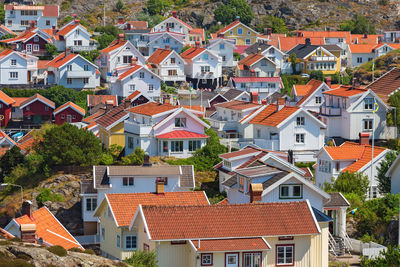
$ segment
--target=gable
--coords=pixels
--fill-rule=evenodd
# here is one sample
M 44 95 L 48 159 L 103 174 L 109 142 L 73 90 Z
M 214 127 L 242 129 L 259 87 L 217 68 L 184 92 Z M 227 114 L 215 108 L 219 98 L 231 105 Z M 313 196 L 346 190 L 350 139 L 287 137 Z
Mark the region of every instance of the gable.
M 242 28 L 243 30 L 243 34 L 241 35 L 248 35 L 247 33 L 249 30 L 251 34 L 248 36 L 253 36 L 251 37 L 258 35 L 258 33 L 246 25 L 240 22 L 239 23 L 230 27 L 223 32 L 220 33 L 228 33 L 230 36 L 230 31 L 233 31 L 233 34 L 231 35 L 236 35 L 239 28 Z
M 88 39 L 90 38 L 91 34 L 81 25 L 78 26 L 66 34 L 64 37 L 68 37 L 72 34 L 75 33 L 76 30 L 79 29 L 79 35 L 83 35 L 87 37 L 88 37 Z
M 153 127 L 156 132 L 155 135 L 158 135 L 169 131 L 175 129 L 174 125 L 175 121 L 175 118 L 186 118 L 186 127 L 180 128 L 180 130 L 185 129 L 185 128 L 191 131 L 192 132 L 203 133 L 204 131 L 204 127 L 209 128 L 210 126 L 201 120 L 195 115 L 191 112 L 190 111 L 183 108 L 180 108 L 162 120 L 156 125 Z
M 327 50 L 321 46 L 319 46 L 310 53 L 304 57 L 302 57 L 306 60 L 307 60 L 311 57 L 313 56 L 317 56 L 317 51 L 319 50 L 321 51 L 321 55 L 327 57 L 335 57 L 336 59 L 336 56 L 331 53 Z
M 112 59 L 114 59 L 118 56 L 121 56 L 124 52 L 132 55 L 138 58 L 138 62 L 136 63 L 141 63 L 139 64 L 144 65 L 146 61 L 144 57 L 143 56 L 130 41 L 127 41 L 124 45 L 110 52 Z M 129 47 L 129 49 L 126 49 L 126 47 Z
M 349 112 L 365 112 L 364 107 L 364 103 L 365 99 L 369 98 L 373 98 L 378 105 L 379 106 L 374 106 L 374 109 L 378 108 L 377 112 L 387 112 L 390 108 L 390 107 L 386 105 L 386 103 L 371 90 L 369 90 L 363 94 L 353 103 L 350 106 L 347 110 Z
M 155 29 L 159 27 L 162 27 L 160 26 L 170 22 L 177 23 L 183 27 L 188 29 L 189 30 L 193 29 L 188 25 L 182 21 L 172 16 L 159 23 L 158 25 L 154 26 L 154 30 Z

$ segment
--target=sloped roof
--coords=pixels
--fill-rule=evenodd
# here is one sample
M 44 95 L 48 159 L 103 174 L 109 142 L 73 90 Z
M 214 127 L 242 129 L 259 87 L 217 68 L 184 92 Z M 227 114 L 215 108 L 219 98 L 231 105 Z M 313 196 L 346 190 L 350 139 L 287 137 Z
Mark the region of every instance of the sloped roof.
M 58 17 L 59 15 L 59 6 L 57 5 L 46 5 L 45 7 L 44 5 L 43 16 L 46 17 Z
M 277 105 L 275 104 L 269 104 L 269 105 L 256 115 L 248 122 L 250 123 L 264 125 L 271 126 L 275 127 L 285 120 L 298 110 L 299 110 L 299 107 L 289 106 L 284 106 L 281 110 L 277 111 Z
M 248 55 L 253 54 L 261 53 L 270 47 L 271 47 L 271 45 L 267 43 L 263 42 L 257 42 L 252 45 L 246 48 L 245 51 Z
M 84 27 L 81 24 L 77 23 L 73 23 L 71 24 L 70 24 L 66 26 L 56 33 L 59 34 L 57 35 L 64 36 L 66 35 L 76 28 L 80 26 Z
M 169 132 L 163 134 L 157 135 L 156 138 L 161 139 L 202 139 L 210 137 L 208 136 L 203 134 L 192 132 L 185 130 L 177 130 Z
M 217 30 L 217 35 L 220 34 L 222 34 L 234 27 L 239 24 L 240 24 L 240 21 L 239 20 L 235 20 L 235 21 L 228 25 L 218 31 Z
M 4 25 L 0 25 L 0 28 L 4 31 L 11 35 L 16 35 L 16 33 L 9 29 L 5 26 Z
M 9 143 L 14 145 L 16 144 L 14 140 L 12 139 L 5 133 L 0 129 L 0 141 L 2 141 L 4 139 L 8 141 Z
M 295 90 L 297 95 L 304 96 L 297 104 L 297 105 L 301 105 L 304 102 L 320 87 L 323 82 L 318 80 L 312 79 L 307 83 L 307 87 L 303 89 L 308 89 L 306 90 L 302 90 L 301 86 L 299 89 L 296 84 L 295 86 Z M 300 93 L 299 91 L 300 88 Z
M 14 99 L 10 97 L 2 91 L 0 89 L 0 101 L 7 105 L 10 105 L 15 103 L 15 100 Z M 1 52 L 0 54 L 1 56 Z
M 310 45 L 302 44 L 298 44 L 287 53 L 290 54 L 296 54 L 297 58 L 304 58 L 320 46 L 316 45 Z
M 350 205 L 348 201 L 346 199 L 342 194 L 338 192 L 333 192 L 335 193 L 327 193 L 330 195 L 330 199 L 324 203 L 324 208 L 345 207 L 349 207 Z
M 112 101 L 113 105 L 113 106 L 117 106 L 118 102 L 117 99 L 117 95 L 88 95 L 87 98 L 87 103 L 88 107 L 94 107 L 98 105 L 99 104 L 105 104 L 109 101 Z
M 362 94 L 368 91 L 368 89 L 362 88 L 355 88 L 351 86 L 340 85 L 337 89 L 333 89 L 328 91 L 326 91 L 322 94 L 329 95 L 345 97 L 351 97 L 357 95 Z
M 102 116 L 95 121 L 97 124 L 102 126 L 105 128 L 107 128 L 114 124 L 123 120 L 128 116 L 128 112 L 125 109 L 123 105 L 119 105 L 121 106 L 116 107 L 111 110 L 107 112 Z
M 330 38 L 345 38 L 346 43 L 350 43 L 352 35 L 350 32 L 351 31 L 300 31 L 302 37 L 309 37 Z
M 223 95 L 223 97 L 224 97 L 229 101 L 233 100 L 234 99 L 244 93 L 244 91 L 235 89 L 230 89 L 226 91 Z
M 153 102 L 147 102 L 147 103 L 130 108 L 127 111 L 134 113 L 150 116 L 153 116 L 167 111 L 171 111 L 177 108 L 178 107 L 167 104 L 164 104 Z
M 299 44 L 303 44 L 304 46 L 306 38 L 304 37 L 279 37 L 278 42 L 280 50 L 285 51 L 289 51 Z M 320 37 L 316 37 L 312 38 L 309 38 L 312 45 L 323 45 L 326 43 L 325 42 L 324 38 Z
M 249 67 L 253 65 L 255 63 L 264 58 L 265 58 L 264 55 L 260 54 L 251 54 L 238 62 L 239 65 L 244 65 Z
M 34 96 L 28 98 L 20 104 L 21 107 L 26 105 L 34 101 L 39 100 L 47 105 L 53 109 L 55 108 L 55 103 L 52 101 L 46 98 L 39 94 L 35 94 Z
M 85 115 L 85 109 L 82 108 L 77 105 L 71 101 L 68 101 L 68 102 L 60 106 L 54 110 L 54 115 L 55 115 L 66 108 L 70 107 L 71 108 L 75 110 L 83 116 Z
M 349 44 L 349 49 L 352 54 L 361 53 L 373 53 L 373 51 L 376 46 L 376 44 Z
M 123 39 L 115 39 L 115 40 L 111 42 L 111 44 L 107 47 L 99 51 L 102 53 L 108 53 L 117 49 L 125 45 L 128 41 Z
M 167 49 L 163 49 L 159 48 L 147 59 L 148 63 L 159 64 L 173 52 L 173 50 Z
M 376 80 L 368 85 L 366 88 L 371 90 L 379 96 L 384 96 L 384 99 L 387 100 L 391 94 L 397 91 L 400 87 L 400 69 L 398 68 L 392 68 L 392 69 L 384 74 Z
M 245 82 L 250 82 L 248 83 L 255 82 L 277 82 L 282 83 L 281 77 L 232 77 L 232 80 L 236 82 L 242 83 Z
M 129 76 L 130 75 L 143 68 L 144 67 L 139 65 L 136 65 L 132 66 L 124 72 L 123 73 L 119 75 L 118 80 L 122 80 Z
M 260 106 L 259 104 L 250 102 L 235 100 L 231 100 L 233 101 L 218 103 L 213 106 L 225 108 L 229 109 L 242 111 L 251 108 L 256 108 Z
M 183 59 L 187 60 L 191 60 L 192 59 L 207 49 L 203 48 L 197 47 L 191 47 L 185 51 L 180 55 Z
M 242 238 L 222 239 L 198 240 L 192 240 L 192 242 L 197 251 L 202 252 L 213 252 L 248 251 L 255 251 L 266 250 L 271 249 L 264 240 L 264 239 L 260 237 L 258 238 Z
M 66 52 L 63 52 L 52 60 L 46 65 L 49 67 L 59 68 L 61 67 L 67 63 L 71 60 L 79 56 L 77 55 L 79 54 L 71 53 L 66 54 Z
M 20 107 L 23 102 L 29 98 L 30 97 L 13 97 L 14 102 L 15 101 L 12 105 L 14 107 Z

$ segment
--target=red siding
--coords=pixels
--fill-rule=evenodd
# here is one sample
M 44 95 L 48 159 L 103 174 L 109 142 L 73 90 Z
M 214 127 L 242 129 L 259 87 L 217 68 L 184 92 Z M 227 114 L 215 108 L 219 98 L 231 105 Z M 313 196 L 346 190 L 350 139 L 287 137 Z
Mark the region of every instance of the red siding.
M 213 106 L 216 104 L 226 102 L 226 100 L 221 96 L 217 96 L 217 97 L 213 99 L 210 103 L 210 108 L 207 109 L 209 110 L 214 111 L 217 109 Z
M 0 105 L 2 105 L 2 108 L 0 108 L 0 116 L 3 117 L 3 116 L 5 117 L 1 120 L 0 121 L 0 126 L 2 127 L 6 127 L 11 117 L 12 108 L 11 105 L 6 105 L 2 102 L 0 102 Z
M 52 108 L 38 100 L 36 100 L 29 105 L 23 108 L 23 116 L 25 120 L 26 118 L 24 117 L 29 116 L 37 115 L 46 116 L 52 118 L 53 110 Z M 48 107 L 48 110 L 46 110 L 46 107 Z M 29 107 L 29 110 L 26 109 Z
M 141 95 L 142 96 L 140 96 L 132 102 L 131 101 L 131 106 L 135 106 L 143 104 L 148 102 L 149 100 L 145 97 Z
M 60 125 L 67 121 L 67 115 L 71 115 L 71 122 L 78 122 L 82 121 L 83 117 L 80 113 L 77 112 L 73 109 L 69 107 L 60 112 L 55 115 L 55 123 L 58 125 Z M 75 119 L 74 117 L 75 115 Z
M 25 51 L 27 45 L 30 44 L 32 45 L 32 54 L 35 55 L 45 55 L 46 53 L 46 47 L 45 47 L 47 43 L 45 40 L 39 37 L 39 41 L 38 42 L 34 42 L 34 40 L 35 36 L 25 43 Z M 34 51 L 33 48 L 34 44 L 39 44 L 39 51 Z

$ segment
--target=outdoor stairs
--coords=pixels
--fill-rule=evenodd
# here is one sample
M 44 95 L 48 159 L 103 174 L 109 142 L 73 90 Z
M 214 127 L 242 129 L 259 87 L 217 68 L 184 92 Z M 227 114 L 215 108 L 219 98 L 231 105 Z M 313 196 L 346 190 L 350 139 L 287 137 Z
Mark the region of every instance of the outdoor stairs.
M 334 248 L 335 254 L 338 256 L 344 256 L 346 252 L 346 248 L 344 243 L 344 239 L 340 237 L 336 236 L 334 237 L 333 237 L 335 241 Z

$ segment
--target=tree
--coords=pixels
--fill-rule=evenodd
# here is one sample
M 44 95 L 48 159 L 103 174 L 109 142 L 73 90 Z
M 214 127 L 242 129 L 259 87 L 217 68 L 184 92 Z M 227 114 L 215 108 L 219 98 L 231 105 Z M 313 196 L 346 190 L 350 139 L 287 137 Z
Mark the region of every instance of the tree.
M 99 50 L 101 50 L 109 46 L 111 43 L 115 38 L 113 35 L 107 34 L 102 34 L 96 38 L 99 44 L 98 47 Z
M 61 25 L 65 25 L 66 24 L 74 19 L 73 17 L 68 15 L 69 16 L 67 16 L 62 20 Z
M 122 0 L 118 0 L 118 2 L 116 4 L 116 8 L 118 12 L 121 12 L 124 8 L 125 10 L 125 5 L 123 1 Z
M 111 35 L 116 38 L 117 38 L 120 32 L 120 30 L 115 26 L 111 25 L 107 25 L 105 26 L 99 26 L 95 27 L 95 32 L 99 32 L 105 34 Z
M 320 70 L 315 70 L 311 71 L 310 75 L 310 79 L 314 79 L 322 81 L 324 81 L 324 75 L 322 71 Z
M 246 0 L 233 0 L 228 3 L 229 4 L 224 5 L 220 5 L 214 12 L 215 19 L 223 24 L 228 24 L 232 22 L 236 17 L 240 17 L 240 21 L 245 24 L 249 25 L 254 17 L 254 14 L 251 8 L 248 4 Z
M 0 182 L 3 182 L 4 177 L 10 174 L 14 167 L 24 162 L 24 156 L 22 155 L 19 147 L 15 145 L 2 156 L 0 160 Z
M 47 54 L 48 54 L 52 57 L 55 57 L 53 56 L 57 55 L 58 50 L 56 46 L 52 44 L 46 44 L 45 46 Z
M 152 28 L 157 25 L 165 19 L 164 17 L 158 14 L 154 15 L 149 15 L 148 13 L 140 12 L 136 14 L 136 20 L 143 21 L 147 21 L 148 23 L 149 28 Z
M 170 4 L 168 1 L 164 0 L 147 0 L 147 9 L 149 14 L 152 15 L 161 15 L 161 14 L 164 10 L 170 6 Z
M 296 70 L 297 58 L 296 54 L 294 53 L 292 53 L 291 55 L 290 53 L 289 60 L 291 63 L 292 72 L 293 74 L 297 72 Z
M 272 32 L 275 33 L 286 33 L 289 31 L 283 19 L 275 16 L 267 15 L 263 20 L 257 27 L 257 29 L 260 33 L 261 32 L 266 28 L 271 28 Z
M 79 54 L 91 62 L 94 63 L 95 59 L 100 55 L 100 52 L 97 50 L 94 50 L 90 51 L 83 51 L 79 52 Z
M 123 164 L 126 165 L 134 165 L 138 166 L 143 164 L 144 161 L 145 151 L 139 147 L 136 147 L 134 151 L 134 153 L 132 153 L 125 157 L 122 157 Z
M 57 165 L 66 165 L 89 166 L 97 164 L 102 156 L 102 147 L 98 138 L 91 132 L 77 128 L 78 127 L 66 123 L 60 126 L 55 126 L 51 128 L 44 133 L 43 137 L 34 148 L 34 150 L 37 154 L 42 156 L 46 165 L 50 167 Z
M 130 265 L 137 267 L 158 267 L 156 252 L 152 251 L 149 252 L 138 250 L 133 253 L 132 254 L 129 258 L 125 259 L 125 262 Z
M 325 183 L 325 191 L 330 192 L 353 193 L 357 194 L 360 198 L 360 199 L 364 200 L 369 189 L 369 180 L 368 176 L 361 173 L 346 172 L 341 173 L 333 183 Z
M 381 194 L 383 194 L 390 193 L 391 187 L 391 177 L 386 177 L 386 173 L 397 157 L 397 153 L 393 151 L 390 151 L 390 152 L 386 154 L 385 159 L 381 161 L 380 165 L 377 168 L 378 189 Z
M 367 17 L 360 15 L 357 14 L 354 20 L 349 20 L 342 23 L 339 27 L 341 31 L 349 31 L 354 34 L 376 34 L 375 26 L 369 21 Z
M 4 24 L 5 20 L 5 14 L 4 5 L 1 5 L 0 10 L 0 23 L 3 24 Z
M 214 15 L 215 19 L 225 25 L 230 23 L 236 18 L 235 14 L 235 10 L 229 5 L 219 5 L 214 11 Z
M 180 54 L 181 54 L 187 50 L 191 48 L 191 46 L 189 45 L 187 45 L 181 49 Z

